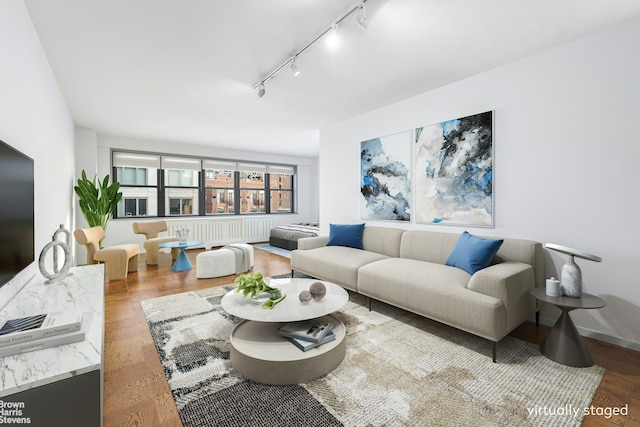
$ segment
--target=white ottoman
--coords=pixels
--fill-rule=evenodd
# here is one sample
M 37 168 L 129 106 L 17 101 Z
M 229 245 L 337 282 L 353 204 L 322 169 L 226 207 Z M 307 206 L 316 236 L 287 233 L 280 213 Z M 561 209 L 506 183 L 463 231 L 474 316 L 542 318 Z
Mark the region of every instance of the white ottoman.
M 237 262 L 244 265 L 244 267 L 237 268 L 243 271 L 236 271 L 237 274 L 247 271 L 254 266 L 254 249 L 252 245 L 243 243 L 238 243 L 234 244 L 230 244 L 225 246 L 225 248 L 229 248 L 231 249 L 236 248 L 240 249 L 245 253 L 242 255 L 248 256 L 248 260 L 241 261 L 237 259 Z M 243 256 L 237 253 L 236 256 Z
M 196 278 L 211 278 L 232 275 L 236 274 L 236 254 L 231 250 L 222 248 L 217 250 L 201 252 L 197 255 L 196 262 Z

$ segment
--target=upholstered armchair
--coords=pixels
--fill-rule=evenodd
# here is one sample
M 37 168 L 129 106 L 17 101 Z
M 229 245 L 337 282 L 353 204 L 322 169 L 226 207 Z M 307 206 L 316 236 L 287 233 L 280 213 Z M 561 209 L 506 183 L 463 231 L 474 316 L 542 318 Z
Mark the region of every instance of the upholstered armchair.
M 165 221 L 154 221 L 152 222 L 135 222 L 132 224 L 134 233 L 145 235 L 146 239 L 143 244 L 146 252 L 146 261 L 147 265 L 157 265 L 160 251 L 159 244 L 167 242 L 176 241 L 177 237 L 158 237 L 159 233 L 167 231 L 167 225 Z M 179 248 L 173 248 L 171 251 L 173 261 L 179 256 L 180 252 Z
M 130 244 L 116 245 L 104 248 L 100 248 L 100 241 L 105 238 L 105 233 L 102 227 L 96 226 L 85 229 L 78 229 L 74 231 L 74 236 L 78 242 L 86 247 L 87 255 L 87 264 L 96 264 L 100 262 L 104 262 L 109 280 L 118 280 L 125 279 L 129 272 L 133 272 L 138 270 L 139 245 L 135 244 Z

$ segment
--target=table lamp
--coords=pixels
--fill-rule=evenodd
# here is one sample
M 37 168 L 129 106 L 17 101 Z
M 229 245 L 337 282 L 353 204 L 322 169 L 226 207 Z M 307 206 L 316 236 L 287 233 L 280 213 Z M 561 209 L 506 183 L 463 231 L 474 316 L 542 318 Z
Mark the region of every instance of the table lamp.
M 602 258 L 598 256 L 565 246 L 549 243 L 544 246 L 549 249 L 569 255 L 570 259 L 563 265 L 560 278 L 560 290 L 563 295 L 571 297 L 580 297 L 582 294 L 582 276 L 580 267 L 574 262 L 574 257 L 577 257 L 597 262 L 601 262 Z

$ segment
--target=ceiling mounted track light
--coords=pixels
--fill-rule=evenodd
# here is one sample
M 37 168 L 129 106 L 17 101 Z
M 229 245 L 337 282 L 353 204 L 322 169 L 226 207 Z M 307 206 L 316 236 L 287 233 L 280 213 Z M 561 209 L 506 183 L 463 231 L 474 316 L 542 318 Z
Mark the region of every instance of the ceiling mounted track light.
M 339 24 L 335 23 L 331 26 L 331 29 L 328 33 L 327 38 L 327 45 L 331 48 L 335 48 L 338 44 L 338 25 Z
M 362 29 L 366 29 L 368 24 L 366 14 L 364 2 L 362 2 L 357 8 L 355 17 L 357 25 Z
M 300 71 L 296 63 L 297 56 L 295 56 L 292 58 L 291 65 L 291 69 L 292 73 L 294 76 L 298 76 L 300 73 Z
M 277 74 L 281 70 L 289 64 L 292 72 L 294 76 L 300 75 L 300 71 L 296 63 L 297 57 L 304 52 L 324 36 L 328 33 L 333 33 L 334 37 L 337 32 L 338 25 L 348 17 L 355 12 L 356 25 L 365 30 L 368 24 L 365 12 L 365 8 L 364 4 L 369 0 L 362 0 L 346 12 L 338 19 L 334 21 L 331 25 L 324 30 L 302 48 L 268 74 L 263 77 L 258 83 L 254 84 L 253 89 L 256 90 L 259 97 L 263 97 L 265 93 L 265 83 Z

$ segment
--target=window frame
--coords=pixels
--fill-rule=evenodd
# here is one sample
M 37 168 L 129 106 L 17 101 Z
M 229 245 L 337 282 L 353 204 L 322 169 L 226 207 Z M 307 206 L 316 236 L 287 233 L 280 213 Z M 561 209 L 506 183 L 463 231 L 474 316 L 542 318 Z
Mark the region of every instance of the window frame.
M 146 179 L 147 183 L 156 181 L 156 185 L 125 185 L 121 184 L 121 188 L 142 188 L 155 190 L 157 201 L 155 208 L 157 215 L 149 215 L 153 210 L 152 196 L 147 197 L 130 195 L 127 199 L 134 199 L 146 198 L 147 216 L 134 216 L 118 215 L 117 208 L 113 216 L 116 219 L 147 218 L 175 218 L 196 216 L 209 218 L 221 216 L 236 216 L 296 214 L 296 191 L 297 167 L 293 165 L 217 158 L 212 158 L 112 149 L 111 154 L 111 177 L 118 177 L 118 167 L 124 172 L 125 167 L 136 168 L 136 183 L 139 177 L 139 169 L 147 169 Z M 187 166 L 185 170 L 194 170 L 195 161 L 200 163 L 197 172 L 197 186 L 182 186 L 168 185 L 168 170 L 181 170 L 175 167 L 176 162 L 184 162 Z M 212 170 L 214 165 L 233 165 L 233 169 L 217 169 L 233 171 L 233 186 L 215 185 L 208 185 L 207 171 Z M 115 165 L 114 159 L 117 155 L 122 156 L 158 158 L 157 175 L 154 180 L 149 175 L 149 168 L 145 165 Z M 207 197 L 213 190 L 218 196 L 222 190 L 226 196 L 233 195 L 233 205 L 226 203 L 227 212 L 208 212 Z M 291 175 L 290 188 L 272 188 L 270 174 L 285 170 Z M 272 190 L 274 194 L 289 194 L 290 209 L 272 211 Z M 241 212 L 241 195 L 247 196 L 246 191 L 250 191 L 258 197 L 257 209 L 249 208 L 256 211 Z M 241 179 L 242 173 L 251 171 L 262 173 L 262 186 L 249 186 Z M 182 207 L 184 201 L 188 196 L 173 194 L 175 189 L 195 190 L 191 205 L 193 208 L 191 213 L 185 214 Z M 180 199 L 180 214 L 169 214 L 170 199 Z M 172 166 L 165 169 L 165 163 Z M 138 201 L 136 202 L 137 212 L 139 211 Z M 232 205 L 233 212 L 229 211 Z
M 123 218 L 144 218 L 149 215 L 143 214 L 145 215 L 140 214 L 140 202 L 143 201 L 145 202 L 145 211 L 148 211 L 148 197 L 123 197 L 121 201 L 122 201 L 122 209 L 125 213 L 122 215 L 118 215 L 118 217 Z M 136 215 L 126 215 L 127 207 L 127 201 L 135 201 L 135 207 Z
M 296 170 L 294 167 L 278 165 L 268 165 L 267 170 L 267 185 L 268 193 L 267 198 L 269 206 L 269 212 L 272 214 L 288 214 L 293 212 L 295 204 L 295 188 Z M 285 194 L 289 194 L 290 208 L 288 211 L 282 210 L 277 210 L 273 213 L 272 206 L 272 198 L 275 193 L 281 196 Z M 272 187 L 271 180 L 272 175 L 285 176 L 290 176 L 290 185 L 287 189 L 282 187 L 276 188 Z
M 238 210 L 237 182 L 238 178 L 237 166 L 237 162 L 232 161 L 228 161 L 203 159 L 202 165 L 203 169 L 203 180 L 201 185 L 203 190 L 203 215 L 209 217 L 223 216 L 230 215 L 235 215 Z M 208 212 L 209 197 L 207 192 L 210 192 L 216 192 L 216 206 L 218 203 L 218 197 L 221 192 L 226 193 L 224 198 L 228 200 L 223 205 L 227 207 L 226 211 L 221 212 L 217 212 L 218 208 L 213 213 L 213 202 L 211 202 L 211 212 Z M 222 185 L 225 183 L 216 183 L 215 173 L 222 172 L 230 175 L 231 181 L 228 185 Z M 210 178 L 206 175 L 208 171 L 212 171 L 215 175 Z M 231 211 L 228 210 L 231 206 Z M 228 194 L 231 191 L 231 195 Z
M 113 214 L 113 218 L 154 218 L 158 215 L 150 215 L 149 212 L 153 212 L 152 208 L 153 204 L 152 200 L 160 198 L 158 179 L 158 172 L 153 178 L 151 170 L 160 171 L 161 162 L 161 156 L 156 153 L 148 153 L 118 150 L 111 150 L 111 174 L 112 182 L 119 182 L 118 175 L 118 169 L 121 169 L 124 175 L 125 168 L 135 168 L 136 172 L 136 184 L 120 184 L 120 190 L 123 194 L 122 200 L 118 204 Z M 118 215 L 119 206 L 122 204 L 122 213 L 126 212 L 124 199 L 143 199 L 147 199 L 146 208 L 147 214 L 134 216 Z M 138 184 L 139 172 L 144 170 L 146 175 L 145 178 L 146 184 Z M 136 202 L 136 210 L 139 214 L 139 202 Z
M 267 187 L 268 177 L 266 164 L 243 163 L 238 164 L 239 180 L 238 184 L 239 188 L 239 197 L 240 201 L 239 212 L 240 215 L 262 214 L 267 214 L 268 210 L 266 201 L 268 200 Z M 250 179 L 251 176 L 254 176 L 259 179 Z M 249 211 L 243 211 L 246 205 Z M 254 183 L 261 183 L 261 185 L 254 185 Z

